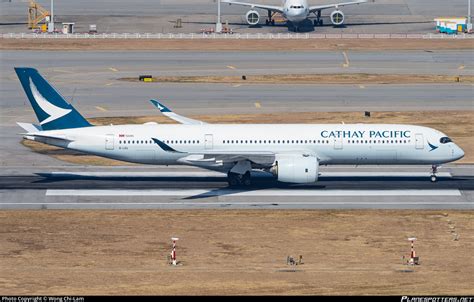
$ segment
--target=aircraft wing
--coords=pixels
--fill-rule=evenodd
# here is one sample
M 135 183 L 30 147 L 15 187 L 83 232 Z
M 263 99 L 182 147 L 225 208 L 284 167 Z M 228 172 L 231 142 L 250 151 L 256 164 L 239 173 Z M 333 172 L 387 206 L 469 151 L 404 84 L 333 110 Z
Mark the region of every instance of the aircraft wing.
M 351 5 L 359 4 L 368 2 L 368 0 L 358 0 L 360 1 L 355 1 L 347 2 L 332 4 L 322 5 L 314 6 L 310 6 L 309 10 L 314 13 L 315 12 L 326 9 L 332 8 L 336 8 L 344 6 Z
M 162 114 L 182 124 L 193 125 L 198 125 L 207 124 L 207 123 L 182 116 L 175 113 L 165 106 L 156 100 L 150 100 L 150 101 L 155 107 L 159 109 Z
M 255 163 L 260 164 L 266 164 L 270 165 L 274 162 L 275 158 L 275 153 L 267 151 L 231 151 L 205 150 L 198 152 L 184 152 L 176 150 L 162 141 L 156 138 L 152 138 L 155 143 L 163 150 L 167 152 L 175 153 L 179 153 L 183 155 L 183 161 L 198 163 L 201 163 L 211 161 L 234 162 L 242 160 L 248 160 Z
M 253 8 L 251 9 L 256 8 L 263 9 L 276 12 L 283 13 L 283 7 L 279 6 L 270 5 L 258 4 L 253 3 L 241 2 L 230 0 L 224 0 L 220 1 L 223 3 L 227 3 L 230 5 L 234 4 L 236 5 L 247 6 Z

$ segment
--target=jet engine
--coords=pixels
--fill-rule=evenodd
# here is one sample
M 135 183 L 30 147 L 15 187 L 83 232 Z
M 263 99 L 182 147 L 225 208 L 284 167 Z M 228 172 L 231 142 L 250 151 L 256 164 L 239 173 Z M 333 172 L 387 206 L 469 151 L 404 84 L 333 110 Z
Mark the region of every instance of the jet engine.
M 344 16 L 343 12 L 339 10 L 336 10 L 332 12 L 330 16 L 331 22 L 334 24 L 332 25 L 338 26 L 342 25 L 344 22 Z
M 313 183 L 317 181 L 318 177 L 319 164 L 318 160 L 314 155 L 300 154 L 277 154 L 275 157 L 275 163 L 270 171 L 277 177 L 278 181 L 289 183 Z
M 245 18 L 247 23 L 252 26 L 257 25 L 259 22 L 260 16 L 258 12 L 254 10 L 251 10 L 246 13 Z

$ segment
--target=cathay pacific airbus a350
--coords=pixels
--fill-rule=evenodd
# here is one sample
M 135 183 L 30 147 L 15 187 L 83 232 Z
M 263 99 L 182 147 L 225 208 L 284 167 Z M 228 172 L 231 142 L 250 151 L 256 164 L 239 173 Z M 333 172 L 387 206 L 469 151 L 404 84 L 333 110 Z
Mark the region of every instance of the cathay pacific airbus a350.
M 424 164 L 432 166 L 431 181 L 436 181 L 436 169 L 438 165 L 460 159 L 464 156 L 464 151 L 442 132 L 426 127 L 396 124 L 210 124 L 178 115 L 156 100 L 151 102 L 165 115 L 181 124 L 158 124 L 93 126 L 48 83 L 34 68 L 14 68 L 28 98 L 40 122 L 39 125 L 18 123 L 27 132 L 22 134 L 25 139 L 32 140 L 55 146 L 128 162 L 155 165 L 189 165 L 227 173 L 229 185 L 249 185 L 251 181 L 251 170 L 258 170 L 270 172 L 281 182 L 294 183 L 312 183 L 318 181 L 319 165 L 353 164 L 401 165 Z

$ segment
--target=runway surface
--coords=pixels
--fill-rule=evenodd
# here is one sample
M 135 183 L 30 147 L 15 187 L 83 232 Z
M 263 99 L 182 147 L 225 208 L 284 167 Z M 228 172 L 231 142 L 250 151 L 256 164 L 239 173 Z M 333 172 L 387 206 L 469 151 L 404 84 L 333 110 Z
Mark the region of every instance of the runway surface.
M 318 183 L 307 185 L 293 185 L 276 182 L 271 176 L 254 172 L 253 185 L 247 188 L 228 188 L 224 174 L 185 167 L 164 167 L 152 169 L 117 167 L 79 167 L 71 168 L 63 167 L 51 172 L 55 167 L 35 168 L 19 167 L 5 170 L 0 176 L 0 209 L 196 209 L 200 208 L 231 209 L 261 208 L 266 209 L 424 209 L 474 209 L 474 169 L 470 166 L 448 166 L 438 175 L 440 180 L 436 183 L 429 182 L 429 174 L 424 167 L 324 167 Z

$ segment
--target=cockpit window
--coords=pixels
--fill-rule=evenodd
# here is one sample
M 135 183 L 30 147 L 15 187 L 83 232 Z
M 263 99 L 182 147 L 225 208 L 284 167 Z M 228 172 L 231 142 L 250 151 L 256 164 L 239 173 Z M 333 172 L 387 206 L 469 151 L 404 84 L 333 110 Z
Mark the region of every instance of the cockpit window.
M 443 137 L 440 139 L 440 143 L 443 144 L 445 144 L 453 141 L 448 137 Z

